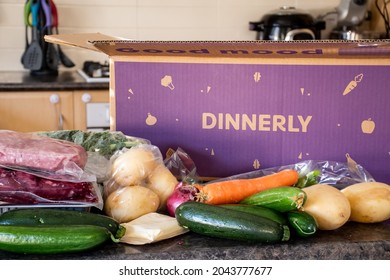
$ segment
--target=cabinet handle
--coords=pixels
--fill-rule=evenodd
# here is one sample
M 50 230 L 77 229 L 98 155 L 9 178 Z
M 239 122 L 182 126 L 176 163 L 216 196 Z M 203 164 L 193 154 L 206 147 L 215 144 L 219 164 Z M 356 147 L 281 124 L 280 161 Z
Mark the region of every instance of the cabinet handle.
M 88 103 L 90 102 L 92 98 L 90 94 L 86 93 L 84 93 L 81 98 L 84 103 Z
M 50 103 L 54 104 L 56 117 L 58 117 L 58 123 L 57 130 L 63 130 L 63 127 L 64 121 L 61 109 L 60 98 L 61 97 L 57 94 L 51 94 L 49 100 L 50 98 Z
M 55 104 L 59 103 L 60 102 L 60 98 L 58 94 L 52 94 L 49 99 L 50 101 L 50 103 Z

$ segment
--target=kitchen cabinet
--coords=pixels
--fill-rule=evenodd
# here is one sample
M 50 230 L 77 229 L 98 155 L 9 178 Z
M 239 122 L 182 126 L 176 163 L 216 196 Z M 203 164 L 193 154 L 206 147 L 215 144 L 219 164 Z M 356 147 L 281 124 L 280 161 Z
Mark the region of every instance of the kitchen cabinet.
M 6 129 L 25 132 L 74 129 L 87 130 L 87 104 L 98 103 L 106 104 L 108 108 L 109 98 L 108 90 L 79 90 L 57 91 L 46 90 L 44 91 L 20 91 L 0 92 L 0 129 Z
M 86 119 L 89 112 L 88 107 L 94 107 L 95 113 L 92 117 L 94 120 L 96 113 L 96 109 L 100 106 L 87 106 L 101 103 L 105 105 L 104 108 L 109 108 L 109 84 L 104 82 L 94 83 L 88 82 L 75 71 L 62 71 L 56 76 L 45 75 L 39 76 L 30 75 L 28 71 L 0 71 L 0 129 L 7 129 L 26 132 L 33 131 L 67 129 L 78 129 L 83 130 L 87 129 L 87 124 Z
M 73 129 L 73 96 L 72 91 L 41 91 L 33 92 L 18 91 L 14 92 L 0 92 L 0 129 L 5 129 L 26 132 L 48 130 L 69 129 Z
M 73 97 L 74 107 L 73 105 L 74 113 L 74 129 L 83 130 L 91 128 L 105 128 L 109 127 L 109 95 L 108 90 L 75 90 Z

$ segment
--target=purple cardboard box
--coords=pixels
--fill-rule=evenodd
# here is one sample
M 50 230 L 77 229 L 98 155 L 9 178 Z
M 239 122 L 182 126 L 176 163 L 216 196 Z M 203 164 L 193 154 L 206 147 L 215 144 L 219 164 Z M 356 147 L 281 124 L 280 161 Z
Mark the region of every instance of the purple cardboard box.
M 369 171 L 377 181 L 390 183 L 390 66 L 390 42 L 385 40 L 375 41 L 301 41 L 279 42 L 263 41 L 235 42 L 152 42 L 103 40 L 94 42 L 94 47 L 110 56 L 111 78 L 110 82 L 112 129 L 121 131 L 129 135 L 147 138 L 165 154 L 171 149 L 175 150 L 179 147 L 185 150 L 195 162 L 199 174 L 204 177 L 224 177 L 247 172 L 257 169 L 292 164 L 306 159 L 340 161 L 345 163 L 347 154 Z

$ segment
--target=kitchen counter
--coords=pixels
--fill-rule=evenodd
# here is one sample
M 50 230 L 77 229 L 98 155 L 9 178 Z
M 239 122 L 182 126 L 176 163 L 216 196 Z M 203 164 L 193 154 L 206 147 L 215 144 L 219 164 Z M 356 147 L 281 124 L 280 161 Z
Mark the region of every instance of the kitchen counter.
M 89 89 L 109 89 L 109 82 L 87 82 L 76 70 L 72 71 L 66 70 L 68 71 L 60 71 L 58 75 L 30 75 L 30 71 L 0 71 L 0 91 L 27 91 L 50 90 L 66 90 Z
M 67 260 L 75 259 L 80 260 L 168 260 L 178 259 L 184 260 L 188 259 L 209 260 L 228 260 L 241 259 L 253 260 L 257 259 L 278 260 L 292 259 L 299 260 L 390 260 L 390 220 L 377 224 L 362 224 L 350 222 L 339 229 L 334 231 L 319 231 L 315 236 L 304 239 L 292 239 L 286 243 L 272 244 L 250 244 L 242 242 L 205 237 L 194 233 L 189 233 L 153 244 L 143 245 L 133 245 L 109 243 L 92 251 L 73 254 L 53 255 L 21 255 L 8 253 L 0 251 L 0 259 L 16 259 Z

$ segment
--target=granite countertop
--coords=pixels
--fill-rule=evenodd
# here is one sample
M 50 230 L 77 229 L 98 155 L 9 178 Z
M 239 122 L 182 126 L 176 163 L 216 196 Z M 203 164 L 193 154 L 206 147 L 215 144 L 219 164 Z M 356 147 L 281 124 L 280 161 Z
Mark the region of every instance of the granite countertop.
M 390 260 L 390 219 L 385 222 L 376 224 L 364 224 L 349 222 L 339 229 L 332 231 L 320 231 L 314 236 L 304 239 L 292 239 L 286 243 L 270 244 L 250 244 L 242 242 L 205 237 L 194 233 L 189 233 L 152 244 L 144 245 L 134 245 L 109 243 L 92 251 L 73 254 L 53 255 L 22 255 L 7 253 L 0 250 L 0 259 L 14 259 L 69 260 L 73 259 L 82 260 L 164 260 L 171 260 L 175 259 L 182 260 L 190 259 L 207 260 L 229 260 L 240 259 L 255 260 L 259 259 L 276 260 L 283 260 L 287 259 L 302 260 Z
M 88 82 L 75 70 L 71 71 L 67 70 L 68 71 L 59 71 L 58 75 L 31 75 L 29 71 L 0 71 L 0 91 L 27 91 L 50 90 L 65 90 L 88 89 L 109 89 L 109 82 Z

